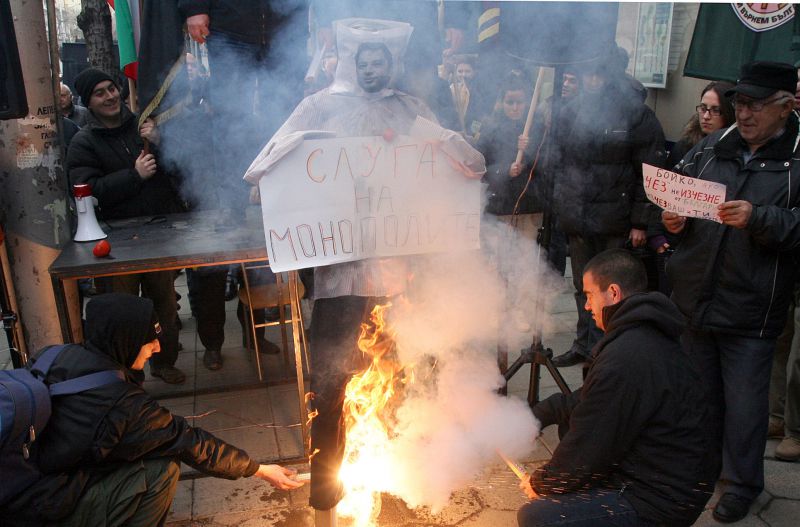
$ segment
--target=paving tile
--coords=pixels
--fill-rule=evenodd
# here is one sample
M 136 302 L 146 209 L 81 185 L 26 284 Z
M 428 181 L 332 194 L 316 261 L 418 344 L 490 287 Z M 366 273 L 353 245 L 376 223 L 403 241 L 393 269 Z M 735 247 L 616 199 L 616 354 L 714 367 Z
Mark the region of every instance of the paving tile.
M 469 485 L 481 494 L 481 500 L 484 505 L 484 510 L 503 511 L 516 511 L 527 499 L 519 487 L 519 478 L 503 463 L 486 470 L 481 478 Z M 466 525 L 481 525 L 474 523 L 466 523 Z
M 759 513 L 759 517 L 771 527 L 796 527 L 798 524 L 798 518 L 800 518 L 800 502 L 795 500 L 779 499 L 776 498 L 770 502 L 766 508 Z
M 481 494 L 477 489 L 469 487 L 458 490 L 453 493 L 447 506 L 435 514 L 430 513 L 427 508 L 422 508 L 415 510 L 415 515 L 424 523 L 429 522 L 440 525 L 455 525 L 476 514 L 485 507 Z
M 764 461 L 765 475 L 765 490 L 777 498 L 788 498 L 800 500 L 800 464 L 767 459 Z
M 194 492 L 193 519 L 200 519 L 243 512 L 260 511 L 283 508 L 289 506 L 288 492 L 275 489 L 266 482 L 258 478 L 250 477 L 232 481 L 216 478 L 200 478 L 195 480 Z
M 251 458 L 264 462 L 273 462 L 283 458 L 289 457 L 282 453 L 279 447 L 274 429 L 269 427 L 255 426 L 241 427 L 243 428 L 221 430 L 214 432 L 215 436 L 246 451 Z
M 273 416 L 267 387 L 239 391 L 196 395 L 195 412 L 197 416 L 211 411 L 211 413 L 196 420 L 197 424 L 207 430 L 213 432 L 220 430 L 273 422 Z
M 474 516 L 459 524 L 460 527 L 486 527 L 513 526 L 517 524 L 516 515 L 516 510 L 511 511 L 507 510 L 484 509 Z

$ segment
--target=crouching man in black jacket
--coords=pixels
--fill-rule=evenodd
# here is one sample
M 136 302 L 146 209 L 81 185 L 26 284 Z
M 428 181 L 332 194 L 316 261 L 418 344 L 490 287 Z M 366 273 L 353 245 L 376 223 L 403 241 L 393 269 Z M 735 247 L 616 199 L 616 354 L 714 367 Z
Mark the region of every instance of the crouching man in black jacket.
M 49 370 L 45 382 L 50 384 L 105 370 L 120 370 L 126 379 L 76 394 L 52 397 L 52 416 L 35 444 L 33 453 L 43 476 L 0 509 L 0 524 L 7 526 L 26 525 L 85 526 L 89 525 L 128 526 L 150 526 L 163 525 L 175 494 L 181 461 L 211 476 L 229 479 L 256 476 L 283 490 L 298 488 L 303 484 L 294 480 L 292 470 L 275 465 L 260 465 L 243 451 L 188 423 L 161 406 L 142 389 L 144 364 L 151 355 L 160 351 L 160 328 L 151 300 L 127 294 L 113 293 L 94 297 L 86 307 L 86 345 L 71 345 L 62 351 Z
M 519 527 L 622 525 L 655 525 L 692 526 L 712 494 L 720 463 L 708 423 L 709 409 L 704 397 L 701 382 L 679 342 L 684 320 L 674 304 L 660 292 L 646 292 L 647 276 L 639 260 L 623 249 L 610 249 L 592 258 L 584 269 L 583 282 L 586 306 L 604 335 L 592 350 L 593 359 L 582 389 L 569 395 L 555 394 L 535 406 L 533 410 L 543 427 L 559 423 L 562 438 L 550 461 L 535 471 L 521 486 L 531 500 L 518 511 Z

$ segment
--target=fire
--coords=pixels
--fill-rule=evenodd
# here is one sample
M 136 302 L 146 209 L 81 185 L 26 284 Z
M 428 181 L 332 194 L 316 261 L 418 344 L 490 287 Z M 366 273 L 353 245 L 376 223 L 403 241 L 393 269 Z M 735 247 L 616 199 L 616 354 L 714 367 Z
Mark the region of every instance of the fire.
M 370 324 L 362 324 L 358 345 L 360 351 L 372 359 L 366 370 L 353 376 L 346 386 L 344 405 L 344 415 L 346 431 L 346 448 L 339 476 L 346 492 L 343 500 L 338 506 L 338 513 L 354 519 L 355 525 L 362 526 L 372 525 L 380 510 L 380 492 L 391 490 L 394 461 L 389 451 L 394 421 L 393 413 L 402 397 L 403 386 L 409 378 L 396 356 L 393 331 L 387 325 L 383 315 L 392 303 L 375 306 L 370 316 Z

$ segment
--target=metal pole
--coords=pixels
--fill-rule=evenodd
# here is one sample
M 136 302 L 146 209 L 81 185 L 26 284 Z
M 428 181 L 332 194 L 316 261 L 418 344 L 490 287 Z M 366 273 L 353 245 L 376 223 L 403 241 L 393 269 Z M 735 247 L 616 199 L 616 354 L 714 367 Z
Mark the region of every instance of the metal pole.
M 23 0 L 11 0 L 11 7 L 29 110 L 25 118 L 0 122 L 0 202 L 0 206 L 6 215 L 7 250 L 23 333 L 28 349 L 34 350 L 46 345 L 62 341 L 53 291 L 47 270 L 70 237 L 66 179 L 63 171 L 61 149 L 56 126 L 57 109 L 53 75 L 50 61 L 43 3 Z

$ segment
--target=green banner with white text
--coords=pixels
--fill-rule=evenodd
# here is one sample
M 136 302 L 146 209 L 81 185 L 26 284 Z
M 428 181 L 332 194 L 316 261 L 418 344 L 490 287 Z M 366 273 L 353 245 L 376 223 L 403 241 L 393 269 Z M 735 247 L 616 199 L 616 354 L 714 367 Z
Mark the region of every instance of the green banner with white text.
M 792 50 L 792 39 L 797 23 L 794 4 L 725 4 L 701 4 L 684 70 L 685 76 L 714 80 L 736 81 L 742 64 L 757 60 L 784 62 L 794 64 L 800 57 L 797 50 Z

